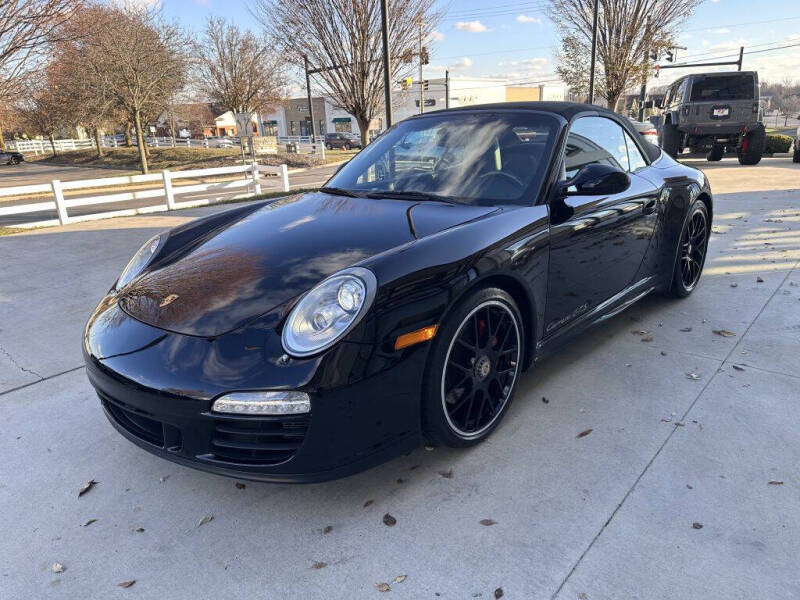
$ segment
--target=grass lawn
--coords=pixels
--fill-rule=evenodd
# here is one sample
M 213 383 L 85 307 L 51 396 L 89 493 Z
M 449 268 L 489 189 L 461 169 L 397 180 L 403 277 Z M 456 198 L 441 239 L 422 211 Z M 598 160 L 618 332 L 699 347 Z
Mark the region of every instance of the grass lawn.
M 326 150 L 325 164 L 336 163 L 343 161 L 349 160 L 361 151 L 357 149 L 353 149 L 348 151 L 342 150 Z
M 149 148 L 149 157 L 148 164 L 151 172 L 157 172 L 165 169 L 176 170 L 229 166 L 241 163 L 241 152 L 239 148 Z M 54 157 L 50 156 L 37 157 L 27 156 L 26 160 L 53 164 L 92 167 L 106 167 L 135 170 L 139 169 L 137 148 L 106 148 L 104 157 L 98 157 L 93 150 L 84 150 L 64 152 Z M 270 165 L 286 164 L 291 168 L 315 166 L 321 163 L 320 159 L 308 155 L 280 153 L 269 155 L 259 155 L 259 163 Z

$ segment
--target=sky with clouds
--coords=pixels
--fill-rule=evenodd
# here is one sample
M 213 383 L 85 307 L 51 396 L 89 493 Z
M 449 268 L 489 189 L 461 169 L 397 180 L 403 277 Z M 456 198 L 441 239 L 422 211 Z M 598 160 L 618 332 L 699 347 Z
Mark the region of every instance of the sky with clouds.
M 438 0 L 443 16 L 429 43 L 432 59 L 425 76 L 437 77 L 447 68 L 453 76 L 498 77 L 521 83 L 549 82 L 555 78 L 554 71 L 559 39 L 556 27 L 546 14 L 547 0 L 521 1 L 503 0 L 490 4 L 483 0 Z M 744 69 L 759 71 L 761 80 L 800 79 L 800 45 L 774 51 L 762 51 L 776 46 L 800 44 L 800 2 L 796 0 L 708 0 L 697 9 L 680 30 L 679 41 L 688 49 L 679 51 L 678 60 L 735 60 L 740 45 L 745 47 Z M 246 26 L 258 27 L 247 8 L 248 0 L 161 0 L 164 13 L 190 29 L 201 30 L 205 18 L 211 15 L 224 16 Z M 663 72 L 651 85 L 665 84 L 688 71 L 678 69 Z

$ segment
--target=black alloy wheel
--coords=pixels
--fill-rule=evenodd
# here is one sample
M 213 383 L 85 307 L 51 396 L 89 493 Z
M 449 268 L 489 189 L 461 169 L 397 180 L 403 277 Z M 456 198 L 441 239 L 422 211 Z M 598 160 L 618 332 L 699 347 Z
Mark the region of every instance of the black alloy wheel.
M 706 205 L 700 200 L 696 200 L 691 209 L 682 230 L 678 252 L 678 257 L 673 279 L 673 292 L 679 297 L 686 297 L 695 289 L 702 273 L 706 255 L 710 231 L 710 225 Z
M 521 316 L 512 298 L 501 289 L 487 288 L 474 294 L 456 309 L 440 332 L 433 350 L 433 376 L 429 378 L 424 409 L 425 434 L 432 442 L 452 446 L 469 446 L 484 440 L 498 424 L 509 406 L 521 368 L 524 344 L 524 336 Z

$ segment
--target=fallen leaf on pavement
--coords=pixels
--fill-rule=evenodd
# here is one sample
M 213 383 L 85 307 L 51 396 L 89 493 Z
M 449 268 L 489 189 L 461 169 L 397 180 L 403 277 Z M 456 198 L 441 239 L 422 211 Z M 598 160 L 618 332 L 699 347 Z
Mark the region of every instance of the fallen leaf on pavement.
M 712 333 L 724 337 L 735 337 L 736 335 L 735 333 L 727 330 L 713 330 Z
M 240 490 L 242 490 L 246 489 L 246 484 L 240 482 L 236 482 L 238 483 L 235 483 L 235 487 Z
M 756 278 L 757 283 L 762 283 L 765 281 L 760 277 L 761 276 L 757 277 L 757 280 Z
M 579 593 L 577 597 L 578 600 L 588 600 L 589 596 L 585 593 Z
M 327 563 L 323 562 L 314 562 L 312 566 L 312 568 L 318 570 L 323 568 L 327 566 Z
M 701 378 L 700 377 L 697 373 L 691 372 L 686 374 L 687 378 L 691 379 L 692 380 L 698 380 Z
M 652 342 L 654 338 L 652 337 L 654 336 L 645 336 L 647 337 L 642 337 L 640 341 L 643 342 Z
M 166 476 L 160 477 L 159 480 L 160 483 L 163 483 L 171 476 L 167 475 Z
M 494 590 L 494 597 L 496 600 L 503 597 L 504 593 L 501 587 L 499 587 Z
M 196 526 L 197 527 L 199 527 L 212 521 L 214 517 L 212 516 L 214 515 L 206 515 L 199 520 Z
M 391 527 L 396 525 L 397 521 L 395 517 L 388 513 L 386 513 L 383 517 L 383 523 L 387 526 Z
M 83 527 L 87 527 L 93 523 L 97 522 L 99 520 L 95 518 L 93 518 L 88 520 L 81 526 Z
M 374 500 L 368 500 L 364 502 L 363 507 L 366 508 L 370 506 L 374 503 Z
M 590 428 L 583 431 L 578 434 L 577 434 L 576 438 L 581 438 L 586 436 L 590 434 L 590 433 L 594 430 Z
M 425 447 L 424 445 L 424 450 L 429 451 L 433 451 L 435 449 L 434 446 L 426 445 Z
M 401 583 L 405 581 L 407 577 L 407 575 L 403 574 L 405 575 L 399 575 L 394 578 L 393 583 Z
M 734 288 L 738 287 L 738 283 L 734 283 L 736 282 L 730 284 L 730 287 Z
M 58 562 L 54 562 L 51 568 L 54 573 L 62 573 L 65 571 L 65 567 L 60 563 Z
M 129 581 L 124 581 L 117 584 L 118 587 L 126 588 L 130 588 L 132 586 L 136 583 L 136 580 L 127 580 Z
M 768 482 L 768 485 L 782 485 L 785 483 L 782 481 L 773 480 Z
M 701 523 L 697 522 L 693 522 L 692 524 L 692 528 L 698 530 L 703 528 L 703 526 Z
M 452 468 L 446 471 L 442 470 L 437 473 L 442 477 L 447 479 L 451 479 L 453 476 L 453 470 Z
M 328 525 L 326 525 L 322 530 L 322 534 L 325 535 L 331 532 L 333 528 L 332 526 Z
M 690 332 L 692 331 L 692 327 L 686 327 L 679 330 L 682 332 Z
M 142 533 L 146 530 L 142 527 L 137 527 L 139 528 L 135 528 L 133 531 L 137 533 Z
M 78 497 L 82 496 L 83 495 L 89 491 L 92 487 L 98 483 L 93 479 L 91 479 L 85 483 L 80 489 L 78 493 Z
M 387 592 L 391 591 L 391 589 L 388 583 L 383 582 L 381 583 L 374 584 L 377 591 L 382 592 Z
M 732 368 L 737 371 L 742 371 L 746 370 L 742 367 L 734 364 L 733 366 L 732 364 Z
M 547 397 L 542 397 L 542 402 L 546 404 L 550 403 L 549 402 L 549 399 L 545 398 Z
M 482 519 L 480 522 L 481 525 L 487 526 L 491 526 L 497 524 L 497 522 L 492 519 Z

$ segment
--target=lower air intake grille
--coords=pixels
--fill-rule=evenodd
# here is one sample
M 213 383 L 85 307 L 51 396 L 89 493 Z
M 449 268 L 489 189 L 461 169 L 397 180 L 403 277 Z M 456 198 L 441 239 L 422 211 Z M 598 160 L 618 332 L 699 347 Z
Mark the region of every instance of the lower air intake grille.
M 214 460 L 237 464 L 260 465 L 272 465 L 284 462 L 292 457 L 303 442 L 309 427 L 310 417 L 306 415 L 271 417 L 244 417 L 215 415 L 214 435 L 212 441 Z
M 131 407 L 117 400 L 113 400 L 104 394 L 98 394 L 104 407 L 116 423 L 134 436 L 160 448 L 165 448 L 172 452 L 180 450 L 182 443 L 182 436 L 178 429 L 153 418 L 149 413 Z

